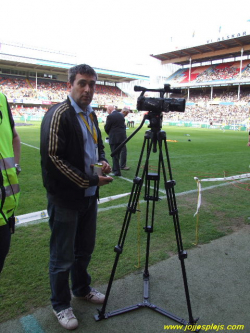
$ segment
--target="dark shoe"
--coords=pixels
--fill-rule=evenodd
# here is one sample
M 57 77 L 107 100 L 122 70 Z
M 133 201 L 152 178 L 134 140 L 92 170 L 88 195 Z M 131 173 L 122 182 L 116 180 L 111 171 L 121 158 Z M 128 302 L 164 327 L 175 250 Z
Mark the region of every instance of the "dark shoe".
M 129 170 L 131 168 L 126 166 L 123 168 L 120 169 L 122 170 Z
M 116 176 L 121 176 L 122 174 L 118 172 L 112 172 L 108 174 L 110 175 L 108 176 L 113 176 L 111 177 Z

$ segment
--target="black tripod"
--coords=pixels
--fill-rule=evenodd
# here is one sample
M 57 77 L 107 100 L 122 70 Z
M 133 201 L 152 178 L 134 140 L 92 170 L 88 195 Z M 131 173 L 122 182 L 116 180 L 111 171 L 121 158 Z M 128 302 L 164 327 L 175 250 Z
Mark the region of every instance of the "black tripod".
M 147 118 L 150 122 L 149 127 L 151 130 L 146 131 L 137 169 L 135 177 L 133 181 L 133 185 L 128 204 L 118 243 L 115 247 L 116 256 L 106 293 L 106 296 L 102 308 L 95 317 L 97 321 L 138 309 L 142 307 L 147 307 L 164 315 L 184 325 L 195 325 L 198 319 L 194 320 L 192 313 L 184 261 L 187 257 L 187 253 L 183 249 L 178 213 L 174 190 L 175 182 L 172 178 L 172 175 L 166 139 L 166 133 L 161 130 L 162 115 L 151 112 L 149 112 L 144 118 L 141 124 L 135 132 L 121 145 L 117 149 L 111 156 L 118 152 L 122 147 L 142 126 Z M 154 223 L 155 204 L 159 199 L 159 193 L 160 175 L 162 171 L 169 210 L 169 214 L 173 217 L 179 260 L 180 259 L 189 318 L 188 322 L 149 302 L 149 269 L 148 271 L 149 261 L 150 238 L 153 231 Z M 134 214 L 137 210 L 137 206 L 142 187 L 145 182 L 145 190 L 144 199 L 146 202 L 146 223 L 144 229 L 147 234 L 145 267 L 143 275 L 144 289 L 143 302 L 107 313 L 105 311 L 119 259 L 122 252 L 132 213 Z M 149 161 L 152 150 L 155 154 L 158 151 L 159 156 L 157 170 L 156 174 L 149 172 Z M 166 152 L 167 172 L 166 170 L 162 146 Z M 142 158 L 146 155 L 144 167 L 141 168 Z M 138 175 L 141 170 L 141 176 Z

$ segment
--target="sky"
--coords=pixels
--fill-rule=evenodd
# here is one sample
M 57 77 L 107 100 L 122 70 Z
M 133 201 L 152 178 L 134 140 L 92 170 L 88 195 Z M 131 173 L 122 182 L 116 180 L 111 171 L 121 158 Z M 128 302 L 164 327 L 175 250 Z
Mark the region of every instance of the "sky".
M 234 2 L 226 0 L 181 0 L 177 1 L 163 0 L 87 0 L 41 0 L 3 0 L 1 4 L 0 37 L 0 42 L 16 42 L 26 45 L 75 54 L 78 63 L 86 63 L 94 67 L 116 70 L 147 75 L 159 68 L 160 62 L 149 55 L 158 54 L 184 47 L 205 44 L 208 39 L 216 41 L 218 37 L 246 31 L 250 34 L 250 0 L 238 0 Z

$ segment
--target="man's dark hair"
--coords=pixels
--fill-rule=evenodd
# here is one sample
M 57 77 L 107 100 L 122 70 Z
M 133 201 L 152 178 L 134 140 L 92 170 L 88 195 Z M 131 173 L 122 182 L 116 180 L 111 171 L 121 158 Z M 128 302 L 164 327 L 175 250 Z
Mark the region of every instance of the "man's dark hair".
M 95 71 L 91 66 L 84 64 L 79 64 L 81 65 L 77 65 L 69 69 L 68 74 L 68 82 L 69 82 L 73 85 L 74 82 L 77 74 L 81 74 L 82 75 L 87 74 L 93 76 L 95 76 L 97 81 L 97 79 L 98 77 L 96 72 Z

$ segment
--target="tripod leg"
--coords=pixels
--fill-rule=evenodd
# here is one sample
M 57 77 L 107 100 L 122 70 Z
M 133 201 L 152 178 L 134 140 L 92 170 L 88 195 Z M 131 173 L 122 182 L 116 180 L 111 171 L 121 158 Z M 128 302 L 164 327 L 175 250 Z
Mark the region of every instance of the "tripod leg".
M 172 177 L 172 173 L 171 168 L 166 139 L 166 133 L 162 130 L 159 135 L 160 137 L 159 141 L 160 157 L 164 177 L 164 181 L 167 198 L 169 209 L 169 213 L 173 218 L 176 239 L 179 258 L 181 265 L 183 279 L 186 298 L 187 305 L 189 316 L 189 323 L 192 324 L 196 323 L 197 320 L 194 320 L 193 318 L 190 299 L 186 272 L 184 260 L 187 258 L 187 252 L 183 250 L 183 246 L 182 241 L 180 226 L 178 214 L 178 211 L 175 194 L 174 187 L 176 184 Z M 164 142 L 164 146 L 167 159 L 168 171 L 169 179 L 167 182 L 167 177 L 165 169 L 163 156 L 162 153 L 162 142 Z
M 144 229 L 147 234 L 146 256 L 145 268 L 144 273 L 144 277 L 148 277 L 149 276 L 148 267 L 149 263 L 150 241 L 151 235 L 153 232 L 154 223 L 155 209 L 155 202 L 159 200 L 158 196 L 159 182 L 160 179 L 159 174 L 155 173 L 149 173 L 148 170 L 145 179 L 146 179 L 145 192 L 144 201 L 145 199 L 147 203 L 146 212 L 146 216 L 145 225 Z M 149 217 L 150 209 L 151 208 L 151 221 L 149 224 Z M 152 195 L 150 195 L 150 189 L 154 189 Z M 153 186 L 150 185 L 153 180 Z M 151 207 L 150 207 L 150 203 L 151 201 L 152 203 Z
M 115 246 L 114 250 L 116 253 L 115 259 L 111 273 L 108 285 L 105 296 L 104 302 L 101 310 L 98 310 L 98 315 L 94 316 L 96 320 L 100 320 L 105 318 L 105 311 L 114 278 L 119 259 L 122 252 L 129 225 L 131 218 L 131 214 L 136 212 L 138 202 L 146 171 L 148 167 L 148 161 L 143 170 L 141 178 L 138 176 L 140 169 L 142 158 L 144 154 L 144 150 L 147 142 L 147 157 L 146 161 L 148 160 L 148 156 L 151 149 L 152 143 L 149 144 L 150 135 L 149 137 L 148 131 L 145 136 L 140 156 L 139 162 L 137 168 L 136 175 L 133 182 L 133 186 L 131 191 L 127 208 L 125 216 L 118 243 L 119 244 Z

